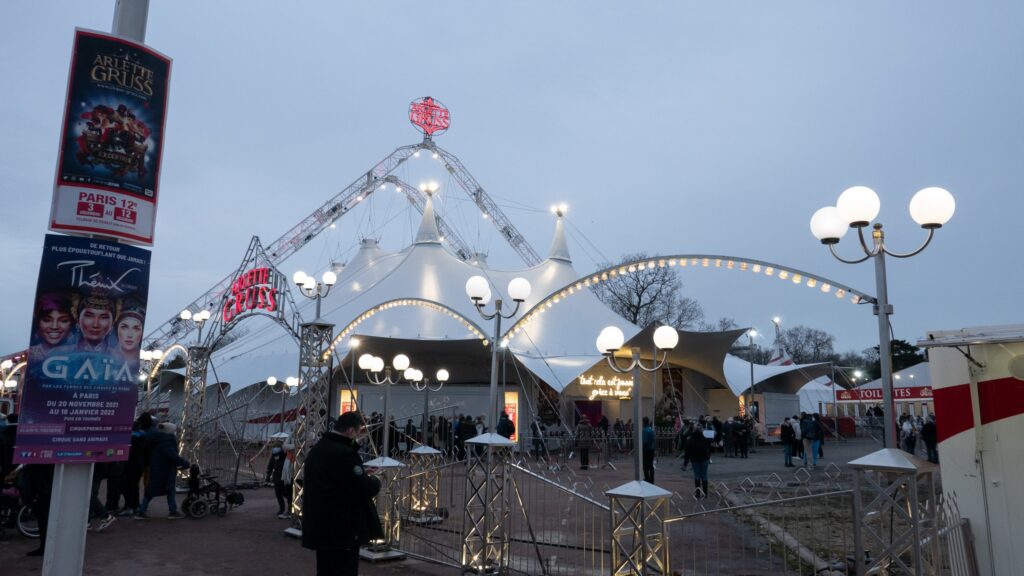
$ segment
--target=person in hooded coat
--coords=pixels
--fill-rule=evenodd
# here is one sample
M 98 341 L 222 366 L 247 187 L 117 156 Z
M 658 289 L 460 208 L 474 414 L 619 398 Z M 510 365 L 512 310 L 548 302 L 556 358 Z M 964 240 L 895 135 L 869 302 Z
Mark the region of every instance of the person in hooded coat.
M 168 422 L 158 424 L 157 431 L 151 437 L 149 466 L 150 472 L 149 479 L 142 502 L 134 517 L 140 520 L 148 518 L 147 511 L 150 501 L 155 497 L 166 495 L 169 512 L 168 519 L 178 519 L 184 516 L 178 512 L 175 494 L 176 473 L 177 469 L 185 469 L 189 468 L 189 462 L 179 456 L 175 434 L 177 426 Z

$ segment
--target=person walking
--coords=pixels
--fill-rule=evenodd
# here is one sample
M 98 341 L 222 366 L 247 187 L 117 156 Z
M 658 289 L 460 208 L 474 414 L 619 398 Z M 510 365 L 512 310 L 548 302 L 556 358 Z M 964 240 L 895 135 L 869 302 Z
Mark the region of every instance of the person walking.
M 148 483 L 141 503 L 133 518 L 137 520 L 143 520 L 148 519 L 147 510 L 152 499 L 162 495 L 166 496 L 169 513 L 168 519 L 179 519 L 184 517 L 177 509 L 175 488 L 176 470 L 189 468 L 189 462 L 179 456 L 175 435 L 177 427 L 172 423 L 165 422 L 157 425 L 157 431 L 151 438 L 151 446 L 149 466 L 150 471 Z
M 336 418 L 334 430 L 325 434 L 311 449 L 305 460 L 302 547 L 316 551 L 316 576 L 357 576 L 359 566 L 359 547 L 384 536 L 372 498 L 380 491 L 380 481 L 367 473 L 359 456 L 357 440 L 364 429 L 362 416 L 357 412 L 347 412 Z
M 532 443 L 535 459 L 540 460 L 546 456 L 546 449 L 544 437 L 544 433 L 546 429 L 538 415 L 531 424 L 531 429 Z
M 802 413 L 801 424 L 801 435 L 803 440 L 804 456 L 804 464 L 805 468 L 810 460 L 812 469 L 817 467 L 817 444 L 820 440 L 820 426 L 816 419 L 805 413 Z
M 925 445 L 927 453 L 927 458 L 929 462 L 938 463 L 937 440 L 937 431 L 934 414 L 929 414 L 926 421 L 921 428 L 920 436 Z
M 133 426 L 131 435 L 128 459 L 125 463 L 122 481 L 122 490 L 126 506 L 117 514 L 121 516 L 130 516 L 137 510 L 140 504 L 139 493 L 139 485 L 146 467 L 145 455 L 146 447 L 145 448 L 146 438 L 137 419 Z
M 794 415 L 790 422 L 794 432 L 793 451 L 794 455 L 802 460 L 804 464 L 806 461 L 803 450 L 802 435 L 802 421 L 798 415 Z
M 780 440 L 783 446 L 784 454 L 784 467 L 793 467 L 792 459 L 793 453 L 793 447 L 795 436 L 790 417 L 786 417 L 780 429 Z
M 701 431 L 696 431 L 689 436 L 686 445 L 686 457 L 689 461 L 693 471 L 694 483 L 695 487 L 694 494 L 695 498 L 702 498 L 707 497 L 708 491 L 708 470 L 711 458 L 711 439 L 707 438 Z
M 654 484 L 654 473 L 655 471 L 654 464 L 656 449 L 656 436 L 651 421 L 648 417 L 643 417 L 642 443 L 643 471 L 644 481 Z
M 593 431 L 589 419 L 585 416 L 581 416 L 575 431 L 576 439 L 576 447 L 580 455 L 580 470 L 589 470 L 589 451 L 593 442 Z
M 289 518 L 290 513 L 290 490 L 286 496 L 284 478 L 283 474 L 285 461 L 287 460 L 287 455 L 281 445 L 276 445 L 271 448 L 271 454 L 268 464 L 265 476 L 265 480 L 272 483 L 278 506 L 277 517 L 281 519 Z

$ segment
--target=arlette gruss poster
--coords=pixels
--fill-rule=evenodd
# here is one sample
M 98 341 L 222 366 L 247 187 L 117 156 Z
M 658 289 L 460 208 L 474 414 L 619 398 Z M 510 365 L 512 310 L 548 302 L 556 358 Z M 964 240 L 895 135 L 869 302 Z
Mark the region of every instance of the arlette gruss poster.
M 152 245 L 153 238 L 167 107 L 171 60 L 144 45 L 97 32 L 76 29 L 51 215 L 50 230 L 100 234 L 143 245 Z

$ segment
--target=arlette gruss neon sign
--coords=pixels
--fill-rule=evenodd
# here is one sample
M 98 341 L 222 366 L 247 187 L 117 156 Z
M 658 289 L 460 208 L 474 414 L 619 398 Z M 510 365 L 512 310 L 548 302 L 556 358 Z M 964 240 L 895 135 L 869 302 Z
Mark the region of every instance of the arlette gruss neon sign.
M 222 312 L 222 317 L 225 324 L 229 323 L 243 313 L 251 311 L 277 312 L 280 307 L 279 295 L 283 287 L 284 278 L 272 268 L 264 267 L 251 269 L 238 276 L 232 285 L 231 294 L 226 300 Z
M 443 103 L 428 96 L 410 102 L 409 113 L 409 121 L 428 137 L 443 134 L 450 126 L 450 113 Z

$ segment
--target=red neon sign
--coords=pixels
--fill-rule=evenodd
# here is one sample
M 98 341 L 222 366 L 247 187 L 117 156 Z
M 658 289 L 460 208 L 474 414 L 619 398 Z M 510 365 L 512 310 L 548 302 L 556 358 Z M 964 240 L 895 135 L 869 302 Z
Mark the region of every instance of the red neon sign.
M 231 288 L 232 294 L 226 299 L 222 312 L 223 322 L 228 323 L 245 311 L 262 310 L 269 312 L 275 312 L 278 308 L 278 276 L 272 268 L 253 268 L 237 277 Z
M 427 136 L 444 133 L 450 126 L 450 114 L 448 109 L 440 102 L 428 96 L 412 101 L 409 108 L 409 121 Z

